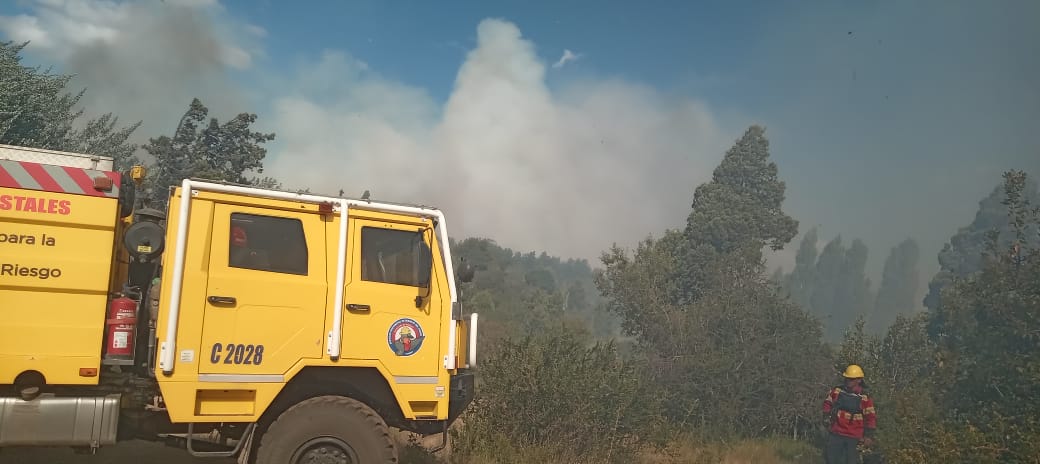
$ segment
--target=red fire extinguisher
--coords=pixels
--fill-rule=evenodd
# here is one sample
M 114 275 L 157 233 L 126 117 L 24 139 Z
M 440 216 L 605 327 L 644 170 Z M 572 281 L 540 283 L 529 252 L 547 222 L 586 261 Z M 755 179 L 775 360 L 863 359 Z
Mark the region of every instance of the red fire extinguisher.
M 104 356 L 106 360 L 123 360 L 132 361 L 133 357 L 137 315 L 137 303 L 132 299 L 125 296 L 121 296 L 111 301 L 108 311 L 106 323 L 107 341 Z

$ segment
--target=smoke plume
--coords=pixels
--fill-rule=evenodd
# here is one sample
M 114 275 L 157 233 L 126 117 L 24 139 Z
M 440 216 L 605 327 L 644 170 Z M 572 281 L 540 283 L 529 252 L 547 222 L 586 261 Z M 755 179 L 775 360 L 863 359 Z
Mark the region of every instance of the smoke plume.
M 704 104 L 694 100 L 670 101 L 647 88 L 616 80 L 582 81 L 554 94 L 546 85 L 546 65 L 514 24 L 489 18 L 478 25 L 478 43 L 461 65 L 452 94 L 441 107 L 421 90 L 395 83 L 370 72 L 367 66 L 342 53 L 328 52 L 316 63 L 300 68 L 298 94 L 277 100 L 275 119 L 280 147 L 268 170 L 286 183 L 333 194 L 341 188 L 354 197 L 369 189 L 375 199 L 433 204 L 446 210 L 452 236 L 483 236 L 520 250 L 544 250 L 552 254 L 594 259 L 614 241 L 626 246 L 662 228 L 683 226 L 695 183 L 706 181 L 724 151 L 740 133 L 738 129 L 724 129 Z

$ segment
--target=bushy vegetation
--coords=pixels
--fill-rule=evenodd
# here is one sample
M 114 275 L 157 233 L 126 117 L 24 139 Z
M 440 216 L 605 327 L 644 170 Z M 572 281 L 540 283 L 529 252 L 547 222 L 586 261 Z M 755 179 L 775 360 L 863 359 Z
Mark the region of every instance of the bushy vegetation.
M 725 156 L 712 181 L 698 188 L 685 230 L 666 231 L 661 239 L 648 238 L 630 255 L 617 246 L 603 254 L 603 270 L 570 274 L 582 278 L 593 277 L 603 302 L 594 306 L 616 316 L 633 345 L 623 356 L 587 332 L 558 326 L 584 320 L 566 317 L 554 277 L 560 274 L 562 263 L 507 253 L 488 242 L 474 241 L 459 243 L 459 254 L 489 275 L 477 278 L 465 304 L 481 308 L 490 320 L 501 317 L 490 331 L 489 353 L 481 368 L 481 397 L 468 413 L 459 432 L 455 459 L 533 460 L 543 456 L 567 457 L 568 462 L 631 462 L 632 456 L 667 452 L 665 444 L 693 438 L 702 443 L 774 437 L 804 440 L 817 432 L 815 409 L 828 384 L 829 353 L 818 321 L 791 301 L 766 275 L 762 247 L 780 248 L 794 236 L 797 223 L 781 211 L 785 188 L 773 163 L 768 160 L 768 144 L 760 127 L 751 127 Z
M 652 373 L 645 365 L 620 358 L 612 342 L 590 342 L 587 331 L 554 325 L 543 332 L 518 339 L 507 339 L 492 348 L 483 361 L 480 396 L 472 406 L 455 441 L 455 453 L 484 461 L 507 462 L 546 462 L 541 458 L 550 457 L 568 462 L 628 462 L 644 447 L 660 439 L 662 401 L 649 378 Z
M 799 252 L 803 268 L 767 279 L 759 249 L 783 244 L 787 222 L 777 217 L 782 190 L 764 196 L 756 189 L 729 188 L 732 201 L 712 193 L 709 201 L 695 202 L 690 217 L 713 223 L 713 227 L 689 227 L 644 240 L 630 254 L 617 246 L 607 252 L 594 278 L 607 310 L 616 315 L 634 347 L 621 357 L 573 357 L 603 349 L 594 338 L 548 328 L 565 320 L 562 315 L 536 312 L 516 321 L 523 329 L 497 331 L 490 356 L 481 369 L 483 399 L 464 418 L 468 424 L 456 433 L 461 443 L 454 458 L 460 462 L 584 462 L 585 456 L 596 462 L 630 462 L 634 452 L 638 462 L 785 462 L 810 462 L 825 433 L 819 412 L 823 396 L 849 362 L 863 365 L 880 414 L 878 441 L 867 454 L 891 462 L 1036 462 L 1040 429 L 1030 397 L 1038 391 L 1040 314 L 1040 209 L 1030 206 L 1036 190 L 1023 173 L 1011 171 L 997 191 L 1004 195 L 1005 220 L 991 220 L 989 233 L 971 233 L 976 239 L 989 238 L 982 247 L 960 240 L 941 255 L 970 246 L 981 250 L 976 270 L 948 278 L 941 288 L 941 302 L 930 312 L 911 311 L 915 276 L 917 244 L 908 239 L 893 249 L 886 263 L 882 287 L 871 303 L 851 312 L 836 345 L 827 342 L 822 317 L 807 307 L 827 294 L 850 294 L 862 281 L 862 251 L 840 248 L 840 241 L 832 241 L 818 257 L 804 249 Z M 615 369 L 620 358 L 640 366 L 639 375 L 607 390 L 640 394 L 646 409 L 631 409 L 628 398 L 596 407 L 574 398 L 579 373 L 601 372 L 603 387 L 622 380 Z M 612 405 L 631 416 L 616 420 L 647 433 L 618 449 L 618 429 L 568 426 L 568 433 L 536 433 L 548 424 L 571 424 L 570 419 L 602 421 Z M 724 161 L 758 172 L 733 175 L 737 183 L 748 178 L 777 183 L 765 156 L 748 156 L 741 146 L 765 147 L 765 142 L 740 140 Z M 767 216 L 778 228 L 751 228 L 728 234 L 724 229 L 759 220 L 755 216 Z M 719 169 L 711 183 L 727 183 L 726 169 Z M 567 354 L 545 355 L 567 345 Z M 754 128 L 744 138 L 763 136 Z M 729 211 L 721 219 L 709 210 Z M 991 199 L 980 206 L 992 210 Z M 513 422 L 526 421 L 533 429 Z

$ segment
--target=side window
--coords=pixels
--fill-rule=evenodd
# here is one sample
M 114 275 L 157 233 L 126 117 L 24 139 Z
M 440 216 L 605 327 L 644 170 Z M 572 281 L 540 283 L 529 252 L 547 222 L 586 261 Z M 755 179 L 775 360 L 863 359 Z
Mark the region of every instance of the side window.
M 231 217 L 228 267 L 291 274 L 308 275 L 308 251 L 302 223 L 299 219 L 295 219 L 239 213 L 232 213 Z
M 432 262 L 432 254 L 422 232 L 390 229 L 365 226 L 361 232 L 361 280 L 366 281 L 379 282 L 417 287 L 425 287 L 429 284 Z

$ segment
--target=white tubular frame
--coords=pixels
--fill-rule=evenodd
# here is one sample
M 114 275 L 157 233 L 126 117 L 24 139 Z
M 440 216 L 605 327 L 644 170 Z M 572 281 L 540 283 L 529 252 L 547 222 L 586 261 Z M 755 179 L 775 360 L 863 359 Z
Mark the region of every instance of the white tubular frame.
M 477 335 L 478 313 L 472 313 L 470 317 L 469 338 L 467 368 L 475 368 L 477 364 Z
M 328 354 L 333 361 L 339 358 L 342 335 L 342 319 L 346 265 L 348 208 L 354 208 L 407 214 L 436 219 L 442 257 L 447 278 L 451 303 L 450 308 L 454 308 L 457 301 L 457 293 L 445 220 L 442 212 L 435 209 L 296 193 L 194 180 L 184 179 L 181 185 L 181 197 L 179 206 L 178 225 L 175 247 L 173 278 L 165 338 L 160 345 L 160 356 L 159 367 L 166 376 L 172 373 L 174 364 L 186 251 L 191 199 L 196 195 L 196 191 L 206 191 L 230 193 L 319 204 L 328 202 L 339 207 L 340 219 L 335 303 L 332 329 L 328 334 Z M 450 370 L 455 368 L 456 323 L 449 323 L 448 353 L 444 358 L 444 367 Z M 447 319 L 452 322 L 452 310 L 445 312 Z M 475 337 L 471 334 L 470 345 L 474 348 Z

